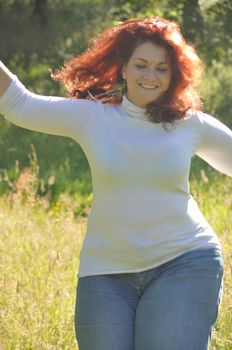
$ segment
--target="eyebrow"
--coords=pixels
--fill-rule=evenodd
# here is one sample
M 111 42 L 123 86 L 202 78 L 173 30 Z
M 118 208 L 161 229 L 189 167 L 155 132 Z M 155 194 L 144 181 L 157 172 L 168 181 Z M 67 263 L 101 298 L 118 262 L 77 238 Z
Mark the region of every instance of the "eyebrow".
M 149 61 L 145 59 L 140 57 L 136 57 L 135 60 L 141 60 L 147 63 L 149 62 Z M 160 62 L 157 64 L 168 64 L 169 66 L 169 63 L 165 61 L 164 62 Z

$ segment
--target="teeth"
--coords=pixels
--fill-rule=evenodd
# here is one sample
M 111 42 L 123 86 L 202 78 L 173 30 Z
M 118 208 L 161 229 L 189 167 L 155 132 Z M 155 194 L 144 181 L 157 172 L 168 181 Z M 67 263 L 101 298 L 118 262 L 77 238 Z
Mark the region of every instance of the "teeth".
M 157 85 L 153 85 L 139 84 L 143 87 L 149 89 L 154 89 L 158 87 Z

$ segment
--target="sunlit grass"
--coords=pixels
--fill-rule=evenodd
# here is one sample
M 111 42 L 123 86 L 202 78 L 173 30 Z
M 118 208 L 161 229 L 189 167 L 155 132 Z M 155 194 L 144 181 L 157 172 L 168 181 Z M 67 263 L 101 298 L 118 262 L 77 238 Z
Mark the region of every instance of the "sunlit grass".
M 74 332 L 74 314 L 75 292 L 80 249 L 86 227 L 86 217 L 76 215 L 77 211 L 77 205 L 73 199 L 64 194 L 56 204 L 51 206 L 46 198 L 40 199 L 36 197 L 33 185 L 33 174 L 29 174 L 28 178 L 23 185 L 9 195 L 0 198 L 0 327 L 0 350 L 77 350 Z M 214 330 L 211 350 L 232 350 L 232 214 L 232 179 L 220 175 L 209 178 L 202 172 L 201 179 L 197 181 L 193 178 L 191 182 L 192 191 L 202 210 L 218 234 L 222 244 L 225 263 L 225 283 L 223 301 L 220 309 L 218 321 Z
M 201 172 L 201 181 L 192 180 L 192 191 L 203 213 L 214 229 L 217 234 L 222 245 L 225 268 L 224 275 L 224 289 L 222 303 L 220 308 L 217 322 L 213 332 L 212 341 L 210 350 L 232 350 L 232 182 L 231 178 L 221 175 L 213 173 L 209 180 L 203 169 Z
M 69 350 L 77 348 L 74 336 L 74 313 L 75 291 L 77 279 L 76 275 L 78 267 L 80 248 L 87 219 L 81 218 L 75 219 L 73 214 L 75 207 L 72 201 L 64 196 L 52 209 L 47 209 L 46 201 L 35 200 L 34 196 L 26 198 L 24 192 L 24 197 L 16 195 L 12 203 L 12 198 L 0 198 L 0 218 L 1 222 L 0 233 L 0 314 L 0 349 L 25 350 L 38 349 L 65 349 Z

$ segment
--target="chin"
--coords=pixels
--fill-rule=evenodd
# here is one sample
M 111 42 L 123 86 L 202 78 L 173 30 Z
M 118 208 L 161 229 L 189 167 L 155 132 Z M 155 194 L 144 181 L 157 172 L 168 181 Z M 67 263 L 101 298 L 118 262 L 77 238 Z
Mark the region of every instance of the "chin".
M 141 102 L 140 105 L 143 109 L 144 108 L 148 105 L 156 101 L 157 100 L 159 99 L 155 98 L 153 99 L 151 99 Z

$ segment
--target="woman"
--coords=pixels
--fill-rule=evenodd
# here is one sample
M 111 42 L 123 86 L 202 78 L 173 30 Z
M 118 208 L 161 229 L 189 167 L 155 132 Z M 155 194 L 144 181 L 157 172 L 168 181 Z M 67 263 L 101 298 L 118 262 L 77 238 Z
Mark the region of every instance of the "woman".
M 36 131 L 71 137 L 81 145 L 89 161 L 93 179 L 93 202 L 86 235 L 81 253 L 76 309 L 76 334 L 80 350 L 207 350 L 213 326 L 216 320 L 222 293 L 223 262 L 220 243 L 212 228 L 200 212 L 196 203 L 190 194 L 188 181 L 191 158 L 195 153 L 220 172 L 232 176 L 232 131 L 216 119 L 202 112 L 200 99 L 195 90 L 195 84 L 201 69 L 201 63 L 193 47 L 185 41 L 177 24 L 161 18 L 144 19 L 126 20 L 105 31 L 92 41 L 88 50 L 81 55 L 66 62 L 63 68 L 53 73 L 53 78 L 64 82 L 72 98 L 46 97 L 30 93 L 5 66 L 1 66 L 1 112 L 16 125 Z

